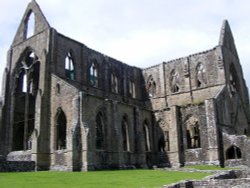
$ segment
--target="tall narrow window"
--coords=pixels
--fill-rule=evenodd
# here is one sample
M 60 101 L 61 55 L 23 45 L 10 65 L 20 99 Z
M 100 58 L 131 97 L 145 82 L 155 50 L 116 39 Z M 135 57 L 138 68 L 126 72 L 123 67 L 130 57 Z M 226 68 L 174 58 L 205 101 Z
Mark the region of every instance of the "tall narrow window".
M 56 148 L 57 150 L 66 149 L 66 136 L 67 122 L 66 117 L 64 113 L 61 108 L 59 108 L 57 114 L 56 125 L 57 131 L 56 144 Z
M 34 130 L 35 119 L 36 107 L 36 96 L 39 85 L 40 63 L 37 56 L 32 51 L 28 50 L 23 52 L 24 56 L 17 64 L 15 68 L 15 73 L 16 73 L 15 77 L 17 78 L 15 82 L 15 90 L 16 94 L 14 98 L 14 106 L 13 135 L 13 150 L 24 150 L 31 149 L 32 143 L 32 134 Z
M 199 63 L 196 68 L 196 86 L 199 87 L 204 87 L 206 83 L 206 71 L 203 65 L 204 64 Z
M 144 123 L 143 130 L 144 128 L 144 133 L 145 147 L 145 151 L 151 151 L 150 140 L 150 134 L 148 124 L 146 120 Z
M 74 80 L 75 78 L 73 59 L 71 53 L 68 53 L 65 59 L 65 73 L 66 77 L 70 79 L 70 80 Z
M 92 63 L 90 69 L 90 84 L 95 87 L 98 87 L 98 71 L 97 64 L 96 63 Z
M 149 97 L 154 97 L 156 94 L 156 84 L 153 77 L 151 76 L 153 75 L 150 75 L 147 80 L 147 89 Z
M 103 116 L 101 112 L 99 112 L 96 117 L 96 140 L 95 138 L 96 142 L 96 149 L 104 149 L 104 121 Z
M 111 76 L 111 91 L 114 93 L 118 93 L 118 87 L 119 89 L 118 84 L 118 79 L 116 75 L 112 73 Z
M 174 93 L 179 92 L 180 88 L 179 81 L 179 76 L 178 71 L 177 73 L 174 69 L 171 73 L 170 82 L 171 92 Z
M 27 77 L 26 73 L 24 73 L 22 83 L 22 92 L 25 93 L 27 92 Z
M 30 14 L 27 18 L 26 23 L 26 38 L 28 38 L 34 35 L 35 25 L 35 17 L 33 12 L 30 12 Z
M 124 116 L 122 123 L 122 138 L 123 144 L 122 142 L 123 146 L 123 151 L 130 151 L 129 135 L 128 126 L 127 118 L 125 117 Z
M 137 97 L 136 96 L 135 91 L 135 85 L 133 81 L 131 80 L 129 80 L 129 95 L 133 98 Z

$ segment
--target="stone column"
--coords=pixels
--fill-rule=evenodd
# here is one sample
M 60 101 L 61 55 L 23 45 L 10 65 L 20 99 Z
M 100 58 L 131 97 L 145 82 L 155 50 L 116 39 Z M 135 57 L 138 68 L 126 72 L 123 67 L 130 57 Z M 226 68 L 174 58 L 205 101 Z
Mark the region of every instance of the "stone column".
M 169 137 L 170 143 L 170 152 L 168 152 L 169 158 L 169 162 L 170 160 L 171 165 L 179 167 L 181 162 L 180 161 L 180 143 L 181 145 L 180 138 L 180 126 L 181 126 L 178 121 L 178 112 L 179 110 L 177 106 L 173 106 L 169 109 L 171 110 L 170 115 L 171 122 L 171 126 L 169 130 L 170 139 Z
M 218 128 L 216 123 L 216 119 L 217 117 L 215 104 L 214 99 L 209 99 L 205 100 L 205 110 L 206 116 L 207 132 L 208 146 L 207 151 L 208 149 L 207 154 L 209 163 L 214 164 L 219 164 L 219 153 L 218 148 L 219 150 L 218 143 Z
M 86 110 L 83 106 L 84 103 L 87 103 L 87 96 L 82 92 L 80 92 L 80 125 L 81 143 L 81 159 L 80 159 L 82 164 L 81 165 L 81 170 L 84 171 L 90 170 L 93 168 L 91 164 L 88 162 L 90 162 L 89 159 L 88 146 L 89 142 L 88 138 L 89 130 L 88 118 L 88 114 Z M 86 104 L 84 105 L 87 106 Z

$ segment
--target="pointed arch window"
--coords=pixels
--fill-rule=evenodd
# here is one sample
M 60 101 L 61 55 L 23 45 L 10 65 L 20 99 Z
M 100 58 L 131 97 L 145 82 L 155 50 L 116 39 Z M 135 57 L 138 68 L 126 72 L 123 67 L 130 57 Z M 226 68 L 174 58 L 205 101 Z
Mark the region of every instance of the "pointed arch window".
M 150 75 L 147 80 L 147 89 L 149 97 L 154 97 L 156 94 L 156 84 L 152 75 Z
M 111 91 L 114 93 L 118 93 L 119 91 L 118 77 L 113 73 L 111 75 Z
M 74 64 L 73 59 L 71 53 L 68 53 L 65 59 L 65 74 L 68 79 L 73 80 L 75 79 Z
M 39 87 L 39 78 L 40 68 L 39 70 L 40 63 L 37 56 L 29 49 L 25 49 L 27 50 L 23 52 L 23 56 L 20 60 L 16 65 L 15 70 L 15 74 L 16 78 L 15 83 L 15 87 L 14 89 L 16 94 L 14 97 L 15 104 L 14 105 L 14 112 L 13 117 L 14 115 L 13 128 L 13 149 L 16 150 L 25 149 L 23 150 L 31 149 L 32 135 L 34 128 L 36 108 L 35 109 L 36 103 L 36 94 Z M 30 105 L 24 105 L 28 103 Z
M 96 144 L 96 149 L 104 149 L 104 118 L 102 113 L 100 112 L 99 112 L 96 117 L 96 126 L 95 131 L 96 129 L 96 140 L 95 138 Z
M 128 122 L 126 115 L 123 119 L 122 124 L 122 137 L 123 151 L 130 151 L 130 146 L 129 137 Z
M 56 139 L 56 149 L 59 150 L 66 149 L 66 136 L 67 122 L 65 114 L 62 110 L 63 109 L 59 108 L 57 113 L 56 122 L 56 128 L 57 132 Z
M 204 65 L 201 63 L 199 63 L 196 68 L 196 85 L 199 89 L 199 87 L 204 87 L 206 84 L 206 71 Z
M 171 73 L 170 82 L 171 92 L 174 93 L 178 92 L 180 91 L 179 78 L 179 73 L 177 71 L 173 70 Z
M 143 127 L 144 133 L 145 148 L 145 151 L 151 151 L 150 138 L 150 132 L 148 124 L 148 123 L 145 119 Z
M 135 87 L 135 83 L 131 80 L 129 80 L 129 95 L 133 98 L 137 97 L 136 96 Z
M 96 61 L 94 63 L 93 61 L 90 67 L 90 82 L 91 86 L 98 87 L 98 69 Z
M 35 31 L 35 16 L 33 12 L 32 11 L 28 14 L 30 15 L 25 19 L 27 19 L 26 22 L 26 38 L 29 38 L 34 35 Z

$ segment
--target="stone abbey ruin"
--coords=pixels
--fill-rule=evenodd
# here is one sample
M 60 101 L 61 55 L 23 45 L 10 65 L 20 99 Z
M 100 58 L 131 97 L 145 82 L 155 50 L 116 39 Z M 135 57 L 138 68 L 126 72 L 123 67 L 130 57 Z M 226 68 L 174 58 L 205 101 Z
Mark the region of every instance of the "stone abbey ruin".
M 248 164 L 250 147 L 247 137 L 250 133 L 249 96 L 230 27 L 227 21 L 223 22 L 218 45 L 212 49 L 185 57 L 162 63 L 143 69 L 131 66 L 89 48 L 85 45 L 60 34 L 57 30 L 50 26 L 37 3 L 33 0 L 27 7 L 16 34 L 8 52 L 7 62 L 3 77 L 0 134 L 0 150 L 1 160 L 5 163 L 21 169 L 80 171 L 103 169 L 149 168 L 153 166 L 166 167 L 176 167 L 195 164 L 212 164 L 226 166 Z M 30 33 L 29 20 L 34 17 L 34 31 Z

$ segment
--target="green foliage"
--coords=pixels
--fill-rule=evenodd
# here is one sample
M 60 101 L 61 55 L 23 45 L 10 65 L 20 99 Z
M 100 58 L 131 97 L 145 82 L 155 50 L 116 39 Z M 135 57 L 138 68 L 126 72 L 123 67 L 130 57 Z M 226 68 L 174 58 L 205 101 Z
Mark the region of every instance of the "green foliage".
M 118 170 L 114 171 L 105 171 L 83 172 L 32 172 L 4 173 L 0 173 L 0 187 L 3 188 L 69 188 L 80 188 L 84 187 L 89 188 L 95 188 L 99 187 L 106 188 L 154 188 L 160 187 L 163 185 L 169 184 L 177 182 L 181 180 L 190 179 L 201 179 L 211 174 L 207 173 L 193 172 L 176 172 L 160 170 L 123 170 L 119 171 Z

